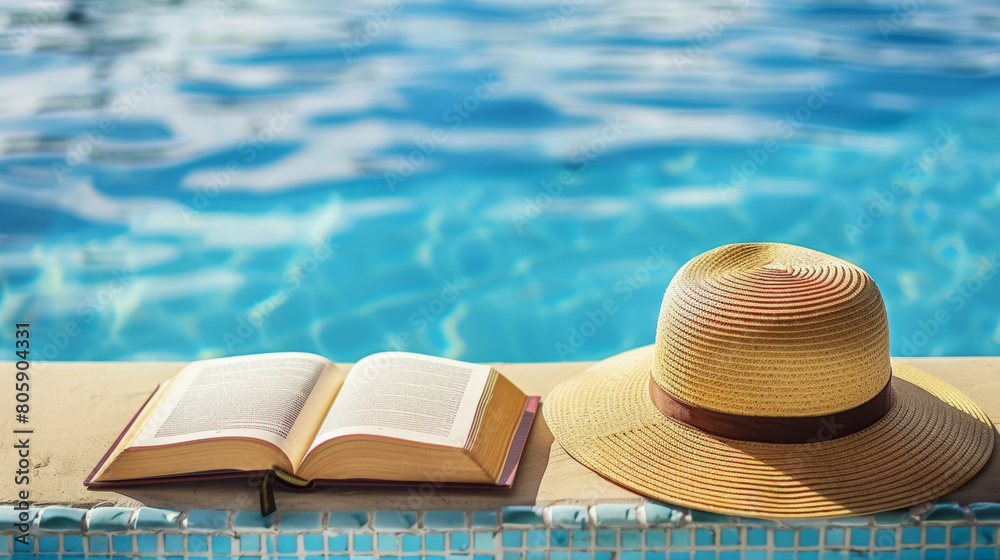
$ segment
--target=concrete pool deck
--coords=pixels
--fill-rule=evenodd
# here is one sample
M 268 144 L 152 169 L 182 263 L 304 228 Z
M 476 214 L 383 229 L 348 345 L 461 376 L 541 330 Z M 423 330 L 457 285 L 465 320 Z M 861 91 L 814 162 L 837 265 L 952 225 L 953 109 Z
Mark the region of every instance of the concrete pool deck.
M 4 387 L 4 402 L 10 403 L 10 413 L 2 415 L 4 461 L 10 468 L 17 464 L 14 429 L 31 428 L 31 507 L 56 506 L 88 509 L 96 506 L 149 507 L 187 511 L 204 509 L 255 510 L 257 503 L 256 490 L 242 482 L 153 485 L 124 489 L 120 493 L 88 491 L 81 483 L 127 423 L 159 383 L 178 372 L 185 363 L 77 362 L 53 362 L 31 376 L 30 424 L 15 424 L 13 382 Z M 499 509 L 506 506 L 563 505 L 592 505 L 598 503 L 641 504 L 644 498 L 611 483 L 584 468 L 555 445 L 541 413 L 535 421 L 513 489 L 488 491 L 440 490 L 421 498 L 418 510 L 464 510 Z M 981 406 L 996 424 L 1000 419 L 1000 357 L 973 358 L 913 358 L 904 360 L 954 385 Z M 307 511 L 413 509 L 407 489 L 323 489 L 307 493 L 278 490 L 276 497 L 280 511 Z M 585 370 L 592 362 L 493 364 L 527 393 L 544 397 L 558 383 Z M 1000 453 L 995 453 L 985 468 L 968 483 L 940 500 L 962 504 L 1000 501 Z M 0 477 L 0 503 L 12 504 L 20 487 L 15 485 L 13 476 Z M 13 362 L 4 362 L 4 370 L 14 372 Z

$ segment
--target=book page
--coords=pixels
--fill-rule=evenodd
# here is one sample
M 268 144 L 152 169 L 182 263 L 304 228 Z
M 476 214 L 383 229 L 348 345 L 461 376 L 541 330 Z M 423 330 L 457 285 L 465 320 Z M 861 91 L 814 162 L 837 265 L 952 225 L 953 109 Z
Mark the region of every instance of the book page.
M 340 384 L 337 380 L 336 367 L 326 359 L 307 353 L 274 353 L 194 362 L 185 369 L 132 445 L 137 447 L 166 445 L 216 437 L 241 437 L 265 440 L 289 452 L 297 446 L 300 456 L 311 442 L 318 420 L 329 407 Z M 307 408 L 314 415 L 312 428 L 295 425 Z
M 404 352 L 383 352 L 360 360 L 349 373 L 320 430 L 313 448 L 325 441 L 341 435 L 375 435 L 461 448 L 465 444 L 491 371 L 491 367 Z

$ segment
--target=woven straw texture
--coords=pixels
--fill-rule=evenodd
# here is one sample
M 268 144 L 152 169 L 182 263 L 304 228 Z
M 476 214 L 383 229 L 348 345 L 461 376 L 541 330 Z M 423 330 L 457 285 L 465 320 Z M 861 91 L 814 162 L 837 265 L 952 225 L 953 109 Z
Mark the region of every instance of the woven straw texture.
M 555 437 L 571 456 L 602 476 L 646 496 L 683 506 L 752 517 L 800 518 L 872 513 L 917 504 L 956 489 L 983 467 L 993 450 L 994 427 L 983 411 L 968 398 L 934 376 L 889 358 L 885 309 L 873 280 L 856 266 L 814 251 L 785 245 L 749 244 L 722 247 L 695 258 L 680 270 L 668 288 L 660 314 L 656 344 L 612 357 L 556 388 L 545 400 L 544 416 Z M 742 441 L 715 436 L 662 414 L 649 395 L 649 376 L 676 398 L 717 411 L 760 416 L 812 416 L 851 409 L 877 394 L 892 371 L 895 402 L 885 417 L 857 433 L 814 443 L 777 444 Z

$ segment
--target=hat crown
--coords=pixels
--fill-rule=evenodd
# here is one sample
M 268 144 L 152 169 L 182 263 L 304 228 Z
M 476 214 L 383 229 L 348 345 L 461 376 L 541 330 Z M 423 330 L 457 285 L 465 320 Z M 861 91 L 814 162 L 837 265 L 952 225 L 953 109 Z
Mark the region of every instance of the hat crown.
M 854 408 L 870 400 L 882 390 L 890 378 L 889 337 L 887 317 L 881 294 L 871 277 L 856 265 L 820 252 L 791 245 L 768 243 L 748 243 L 723 246 L 699 255 L 681 267 L 668 286 L 659 314 L 652 376 L 655 382 L 675 399 L 703 408 L 738 415 L 791 417 L 825 415 Z

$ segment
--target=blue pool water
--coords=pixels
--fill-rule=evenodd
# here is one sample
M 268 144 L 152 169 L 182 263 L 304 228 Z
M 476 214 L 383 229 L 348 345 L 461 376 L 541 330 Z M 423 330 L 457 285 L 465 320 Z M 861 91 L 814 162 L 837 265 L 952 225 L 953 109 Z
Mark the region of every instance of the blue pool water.
M 811 4 L 776 1 L 668 2 L 546 1 L 321 3 L 224 0 L 131 3 L 43 1 L 4 2 L 0 21 L 0 346 L 11 359 L 15 322 L 31 322 L 38 360 L 186 359 L 278 350 L 308 350 L 346 361 L 391 348 L 476 360 L 518 361 L 596 359 L 651 341 L 662 293 L 676 269 L 691 257 L 722 243 L 777 240 L 804 245 L 856 262 L 874 277 L 886 299 L 895 355 L 999 355 L 1000 345 L 1000 150 L 1000 4 L 984 0 L 945 4 L 921 0 Z

